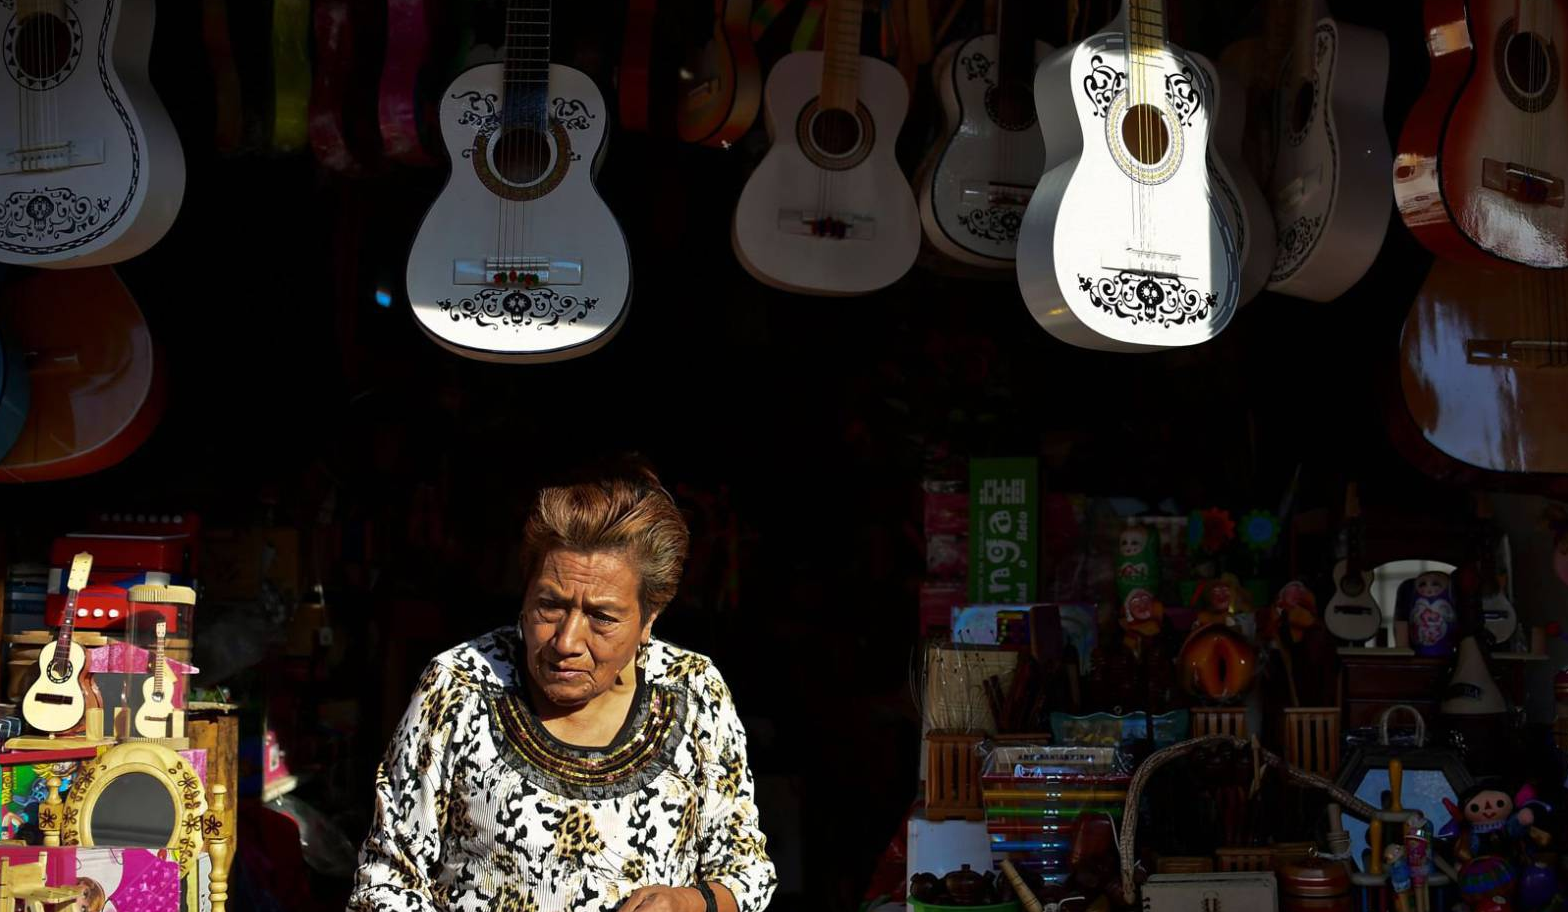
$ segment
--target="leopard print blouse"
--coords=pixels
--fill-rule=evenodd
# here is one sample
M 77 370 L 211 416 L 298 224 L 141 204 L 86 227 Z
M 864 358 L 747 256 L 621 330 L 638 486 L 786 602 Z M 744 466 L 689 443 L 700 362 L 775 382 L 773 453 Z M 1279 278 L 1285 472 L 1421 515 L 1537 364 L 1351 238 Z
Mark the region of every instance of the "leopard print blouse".
M 521 645 L 516 628 L 503 628 L 438 655 L 425 672 L 377 774 L 373 829 L 363 845 L 349 912 L 613 912 L 634 889 L 648 885 L 691 886 L 697 878 L 725 885 L 745 912 L 764 910 L 777 884 L 759 824 L 743 731 L 726 684 L 708 659 L 654 639 L 638 661 L 638 689 L 626 722 L 609 747 L 578 749 L 551 738 L 522 696 Z

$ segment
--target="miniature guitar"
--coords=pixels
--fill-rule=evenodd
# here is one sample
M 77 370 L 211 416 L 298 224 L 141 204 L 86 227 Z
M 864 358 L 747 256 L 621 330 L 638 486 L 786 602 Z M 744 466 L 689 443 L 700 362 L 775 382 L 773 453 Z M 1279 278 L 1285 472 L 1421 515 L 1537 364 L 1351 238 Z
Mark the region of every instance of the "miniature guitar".
M 73 558 L 67 582 L 67 603 L 55 641 L 44 646 L 38 659 L 40 675 L 24 695 L 21 708 L 24 720 L 34 729 L 48 733 L 66 732 L 82 723 L 87 706 L 87 695 L 90 685 L 85 650 L 73 641 L 76 606 L 80 592 L 87 586 L 93 560 L 91 553 L 81 552 Z
M 1295 41 L 1275 87 L 1272 109 L 1273 164 L 1269 186 L 1278 236 L 1277 254 L 1268 279 L 1270 290 L 1315 301 L 1335 300 L 1363 276 L 1380 250 L 1387 227 L 1392 194 L 1388 175 L 1393 162 L 1381 111 L 1389 72 L 1387 39 L 1370 29 L 1341 23 L 1328 16 L 1322 0 L 1295 0 Z
M 623 232 L 593 183 L 611 118 L 595 82 L 579 70 L 550 63 L 551 9 L 546 0 L 508 0 L 504 62 L 475 66 L 458 77 L 444 93 L 439 119 L 452 166 L 451 178 L 421 223 L 408 263 L 406 289 L 418 324 L 438 344 L 467 357 L 502 362 L 546 362 L 586 355 L 606 343 L 621 327 L 630 304 L 631 264 Z
M 1017 256 L 1019 288 L 1038 324 L 1069 344 L 1102 350 L 1135 351 L 1200 344 L 1214 337 L 1227 326 L 1240 302 L 1242 251 L 1236 215 L 1241 206 L 1228 200 L 1210 165 L 1223 157 L 1210 126 L 1220 123 L 1218 78 L 1208 60 L 1168 42 L 1162 0 L 1127 0 L 1112 29 L 1055 52 L 1041 66 L 1035 76 L 1035 106 L 1051 163 L 1031 198 L 1020 229 Z
M 1502 587 L 1497 566 L 1497 555 L 1501 542 L 1492 521 L 1493 512 L 1489 497 L 1484 493 L 1476 493 L 1476 509 L 1480 539 L 1477 551 L 1478 582 L 1480 599 L 1479 608 L 1483 625 L 1497 645 L 1501 646 L 1511 640 L 1518 627 L 1518 615 Z
M 1345 529 L 1346 557 L 1336 564 L 1333 573 L 1335 591 L 1323 612 L 1325 627 L 1339 639 L 1359 645 L 1374 637 L 1382 627 L 1383 617 L 1382 610 L 1372 593 L 1374 575 L 1371 569 L 1363 569 L 1362 550 L 1362 522 L 1356 486 L 1353 482 L 1347 489 L 1345 503 Z
M 909 90 L 898 70 L 881 60 L 860 55 L 863 0 L 829 0 L 823 27 L 824 51 L 796 51 L 779 60 L 767 77 L 764 106 L 771 147 L 745 185 L 734 216 L 732 239 L 739 262 L 759 281 L 786 290 L 825 295 L 863 294 L 885 287 L 902 277 L 913 264 L 920 248 L 921 226 L 915 197 L 896 160 L 894 145 L 908 108 Z
M 184 712 L 173 706 L 173 677 L 165 659 L 166 622 L 160 620 L 155 626 L 156 636 L 151 675 L 142 685 L 142 701 L 135 714 L 133 724 L 136 735 L 145 738 L 178 738 L 184 736 Z
M 1402 218 L 1415 236 L 1438 256 L 1476 263 L 1501 261 L 1539 268 L 1568 268 L 1568 101 L 1562 85 L 1562 49 L 1568 46 L 1568 17 L 1558 3 L 1534 0 L 1428 0 L 1423 9 L 1431 67 L 1427 86 L 1408 116 L 1399 141 L 1394 173 L 1394 191 Z
M 240 78 L 231 41 L 231 29 L 226 0 L 202 0 L 201 7 L 202 34 L 211 73 L 215 112 L 214 142 L 218 152 L 227 155 L 239 151 L 244 137 L 244 109 Z
M 421 72 L 428 63 L 434 10 L 423 0 L 386 0 L 387 44 L 379 89 L 378 106 L 379 129 L 385 154 L 389 159 L 412 166 L 428 166 L 434 162 L 423 146 L 423 127 L 428 121 L 425 96 L 421 91 Z
M 1035 120 L 1033 85 L 1037 64 L 1051 48 L 1029 34 L 1029 7 L 1021 0 L 1004 0 L 998 12 L 997 32 L 957 42 L 944 49 L 933 71 L 949 132 L 931 151 L 930 163 L 919 182 L 920 212 L 927 240 L 950 258 L 976 265 L 1011 269 L 1016 258 L 1019 223 L 1045 167 L 1047 151 Z
M 680 82 L 676 116 L 678 136 L 682 141 L 716 147 L 727 147 L 750 131 L 760 109 L 762 97 L 762 73 L 750 32 L 752 0 L 713 0 L 715 8 L 713 35 L 679 71 Z
M 15 89 L 0 95 L 0 262 L 53 268 L 111 264 L 146 251 L 167 232 L 180 207 L 185 185 L 185 165 L 178 137 L 147 76 L 148 55 L 153 43 L 154 3 L 150 0 L 18 0 L 7 4 L 6 61 Z

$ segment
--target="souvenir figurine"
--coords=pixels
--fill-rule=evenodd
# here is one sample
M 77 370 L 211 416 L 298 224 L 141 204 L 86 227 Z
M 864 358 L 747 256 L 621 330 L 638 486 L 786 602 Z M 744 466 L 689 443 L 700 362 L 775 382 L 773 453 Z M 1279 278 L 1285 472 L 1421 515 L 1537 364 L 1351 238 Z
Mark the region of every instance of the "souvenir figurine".
M 1431 871 L 1429 856 L 1430 840 L 1430 829 L 1424 816 L 1416 810 L 1405 823 L 1406 833 L 1404 841 L 1404 852 L 1410 878 L 1412 895 L 1414 899 L 1414 912 L 1429 912 L 1428 878 Z
M 1193 627 L 1179 654 L 1177 664 L 1183 687 L 1192 695 L 1212 702 L 1223 703 L 1232 702 L 1246 693 L 1254 683 L 1258 661 L 1256 648 L 1235 629 L 1223 622 Z
M 1319 613 L 1314 594 L 1305 584 L 1298 580 L 1287 583 L 1278 593 L 1273 605 L 1266 611 L 1259 614 L 1259 636 L 1267 641 L 1277 640 L 1282 644 L 1293 644 L 1302 642 L 1310 630 L 1318 625 Z
M 1116 571 L 1117 598 L 1124 602 L 1134 589 L 1144 589 L 1153 592 L 1158 590 L 1160 579 L 1159 535 L 1157 530 L 1143 525 L 1132 525 L 1123 529 L 1119 537 Z
M 1412 885 L 1412 875 L 1404 847 L 1398 843 L 1391 843 L 1384 848 L 1383 857 L 1384 869 L 1389 877 L 1389 885 L 1394 892 L 1395 909 L 1399 912 L 1411 912 L 1409 904 L 1409 895 Z
M 1449 656 L 1455 651 L 1457 639 L 1457 613 L 1454 607 L 1449 574 L 1438 571 L 1422 572 L 1408 585 L 1411 591 L 1400 593 L 1410 598 L 1409 607 L 1405 615 L 1408 622 L 1410 645 L 1418 656 Z
M 1118 622 L 1123 632 L 1123 642 L 1135 656 L 1143 656 L 1145 643 L 1160 634 L 1164 612 L 1164 607 L 1148 589 L 1136 588 L 1126 595 Z
M 1252 613 L 1252 607 L 1246 590 L 1234 574 L 1226 573 L 1200 587 L 1194 597 L 1200 602 L 1194 628 L 1216 623 L 1236 624 Z

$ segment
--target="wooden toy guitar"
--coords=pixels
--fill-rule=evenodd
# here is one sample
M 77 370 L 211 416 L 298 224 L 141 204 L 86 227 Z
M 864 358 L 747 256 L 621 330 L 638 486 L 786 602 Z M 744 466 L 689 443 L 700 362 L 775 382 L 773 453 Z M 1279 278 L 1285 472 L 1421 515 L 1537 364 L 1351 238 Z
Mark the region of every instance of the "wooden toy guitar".
M 1385 37 L 1367 28 L 1340 23 L 1327 15 L 1323 0 L 1294 0 L 1296 17 L 1293 46 L 1275 88 L 1272 114 L 1273 164 L 1268 190 L 1272 199 L 1279 243 L 1268 281 L 1270 290 L 1316 301 L 1336 299 L 1364 275 L 1380 249 L 1387 229 L 1392 194 L 1389 178 L 1392 158 L 1381 112 L 1388 75 L 1388 49 Z
M 1492 520 L 1493 512 L 1490 499 L 1483 491 L 1475 494 L 1477 522 L 1480 540 L 1477 549 L 1477 564 L 1481 620 L 1486 630 L 1490 633 L 1494 643 L 1500 645 L 1506 644 L 1514 635 L 1518 627 L 1518 615 L 1501 586 L 1497 565 L 1497 555 L 1501 542 Z
M 33 728 L 46 733 L 66 732 L 80 724 L 84 718 L 90 686 L 85 650 L 73 641 L 76 602 L 82 589 L 86 588 L 93 560 L 91 553 L 81 552 L 73 558 L 67 581 L 67 604 L 55 641 L 44 646 L 38 660 L 40 675 L 24 695 L 21 708 L 24 720 Z
M 1216 336 L 1230 322 L 1241 297 L 1241 255 L 1235 211 L 1211 176 L 1210 161 L 1221 158 L 1209 130 L 1218 119 L 1218 78 L 1207 60 L 1167 42 L 1162 0 L 1127 0 L 1113 28 L 1051 54 L 1035 74 L 1036 112 L 1052 162 L 1030 200 L 1020 231 L 1017 258 L 1020 290 L 1037 322 L 1061 340 L 1090 349 L 1133 351 L 1198 344 Z
M 184 736 L 184 712 L 173 705 L 173 676 L 166 663 L 164 650 L 167 625 L 163 620 L 156 623 L 156 640 L 152 663 L 151 675 L 142 685 L 142 701 L 135 714 L 133 724 L 136 735 L 145 738 L 178 738 Z
M 591 79 L 578 70 L 550 63 L 551 13 L 545 0 L 508 0 L 505 62 L 470 68 L 446 89 L 439 119 L 452 166 L 451 178 L 421 224 L 409 259 L 406 285 L 417 322 L 434 341 L 461 355 L 490 361 L 541 362 L 577 357 L 598 349 L 618 331 L 630 306 L 631 263 L 622 231 L 592 181 L 604 150 L 609 118 L 602 95 Z
M 1426 89 L 1412 109 L 1401 134 L 1395 164 L 1394 191 L 1403 220 L 1420 241 L 1439 256 L 1476 262 L 1499 261 L 1540 268 L 1568 268 L 1568 103 L 1562 84 L 1562 49 L 1568 45 L 1568 14 L 1555 2 L 1540 0 L 1428 0 L 1423 11 L 1432 71 Z
M 828 0 L 822 52 L 795 51 L 780 60 L 767 77 L 764 105 L 766 125 L 773 144 L 745 185 L 734 218 L 732 240 L 739 261 L 758 280 L 778 288 L 814 294 L 841 295 L 868 293 L 893 283 L 908 271 L 919 252 L 921 229 L 915 197 L 894 156 L 894 143 L 908 109 L 908 87 L 896 69 L 883 61 L 859 54 L 863 0 Z
M 160 239 L 172 224 L 184 196 L 185 168 L 178 137 L 147 76 L 148 55 L 153 42 L 154 2 L 140 0 L 14 0 L 5 33 L 5 63 L 16 89 L 0 96 L 0 262 L 48 267 L 73 267 L 113 263 L 138 255 Z
M 752 0 L 714 0 L 715 22 L 712 36 L 680 70 L 680 91 L 676 114 L 678 136 L 683 142 L 726 148 L 750 131 L 760 109 L 762 98 L 762 73 L 750 32 Z
M 1356 486 L 1353 482 L 1347 488 L 1345 500 L 1345 525 L 1346 557 L 1336 564 L 1333 573 L 1335 591 L 1323 612 L 1325 626 L 1335 637 L 1358 646 L 1375 636 L 1382 627 L 1383 617 L 1382 611 L 1372 592 L 1374 572 L 1363 568 L 1362 553 L 1362 523 Z
M 1029 6 L 1022 0 L 1004 0 L 998 12 L 997 32 L 954 43 L 943 51 L 933 72 L 949 132 L 931 152 L 931 163 L 919 183 L 919 206 L 926 237 L 934 247 L 956 260 L 982 266 L 1012 268 L 1017 251 L 1018 232 L 1023 213 L 1045 167 L 1047 151 L 1035 120 L 1033 89 L 1035 67 L 1051 48 L 1029 33 Z

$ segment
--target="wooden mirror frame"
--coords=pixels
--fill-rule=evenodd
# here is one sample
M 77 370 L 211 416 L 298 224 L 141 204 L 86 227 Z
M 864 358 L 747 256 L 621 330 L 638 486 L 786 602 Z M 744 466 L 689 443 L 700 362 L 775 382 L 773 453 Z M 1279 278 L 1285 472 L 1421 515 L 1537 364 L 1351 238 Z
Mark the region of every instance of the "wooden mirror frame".
M 203 840 L 203 822 L 207 806 L 205 792 L 194 768 L 179 754 L 161 745 L 148 742 L 128 742 L 111 747 L 93 761 L 85 761 L 69 789 L 62 812 L 61 845 L 93 846 L 91 820 L 96 804 L 111 783 L 126 775 L 144 774 L 163 784 L 170 796 L 174 810 L 174 829 L 167 847 L 176 850 L 182 876 L 192 874 Z

